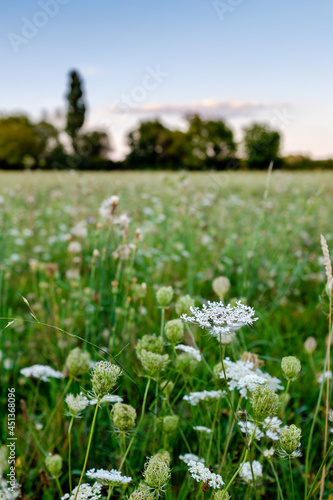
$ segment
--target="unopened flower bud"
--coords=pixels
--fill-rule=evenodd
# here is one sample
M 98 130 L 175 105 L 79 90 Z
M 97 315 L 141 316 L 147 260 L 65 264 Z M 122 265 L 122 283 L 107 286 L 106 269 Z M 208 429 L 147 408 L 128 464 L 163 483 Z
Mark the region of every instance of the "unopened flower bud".
M 100 253 L 98 249 L 94 249 L 93 252 L 93 258 L 95 258 L 95 259 L 99 257 L 100 255 Z
M 96 365 L 93 371 L 91 380 L 92 384 L 93 390 L 97 397 L 99 399 L 108 394 L 109 394 L 116 384 L 118 377 L 121 375 L 122 371 L 120 367 L 116 365 L 109 362 L 103 361 L 99 361 Z
M 220 276 L 220 277 L 215 278 L 212 284 L 213 291 L 214 291 L 221 301 L 222 301 L 225 295 L 226 295 L 230 288 L 230 282 L 228 278 L 224 276 Z
M 61 456 L 57 454 L 53 454 L 55 455 L 50 455 L 46 457 L 45 462 L 46 467 L 49 473 L 55 478 L 59 478 L 62 473 L 62 466 L 63 464 Z
M 179 417 L 176 415 L 170 415 L 172 416 L 167 416 L 163 418 L 163 431 L 167 433 L 171 433 L 175 431 L 177 429 L 179 422 Z
M 155 492 L 152 492 L 149 486 L 144 483 L 140 483 L 137 489 L 129 496 L 130 500 L 154 500 L 156 499 Z
M 89 403 L 88 399 L 84 396 L 80 394 L 79 394 L 75 396 L 72 394 L 68 394 L 65 400 L 68 406 L 70 414 L 73 416 L 76 416 L 80 414 L 89 404 Z
M 194 300 L 190 295 L 180 296 L 176 303 L 176 313 L 180 316 L 184 314 L 189 314 L 191 313 L 190 308 L 195 306 L 194 305 Z
M 185 371 L 190 374 L 194 373 L 197 369 L 199 364 L 199 362 L 189 354 L 184 352 L 177 356 L 176 364 L 176 368 Z
M 161 287 L 157 292 L 157 300 L 160 305 L 163 309 L 167 307 L 170 303 L 173 297 L 173 288 L 170 286 L 166 287 Z
M 304 343 L 304 348 L 307 353 L 307 354 L 311 354 L 315 351 L 317 344 L 317 342 L 315 338 L 313 337 L 308 337 Z
M 214 493 L 213 500 L 229 500 L 231 498 L 228 492 L 224 490 L 218 490 Z
M 295 451 L 296 451 L 300 444 L 301 436 L 301 430 L 294 425 L 292 425 L 284 428 L 281 433 L 279 438 L 280 444 L 283 450 L 289 455 Z
M 163 381 L 160 385 L 161 392 L 162 391 L 163 391 L 162 394 L 165 398 L 169 398 L 174 388 L 175 384 L 170 380 L 166 385 Z
M 254 417 L 256 421 L 261 422 L 268 417 L 273 417 L 277 413 L 279 405 L 279 398 L 272 388 L 266 385 L 257 385 L 251 396 L 250 401 L 252 406 L 253 412 Z
M 163 340 L 161 337 L 157 337 L 156 335 L 152 334 L 151 335 L 147 334 L 142 337 L 137 343 L 136 347 L 137 355 L 140 357 L 142 350 L 144 350 L 158 354 L 162 354 L 164 349 Z
M 183 338 L 184 328 L 183 322 L 179 319 L 175 319 L 167 322 L 165 328 L 165 333 L 166 337 L 170 342 L 171 344 L 175 345 L 181 342 Z
M 284 375 L 286 379 L 291 380 L 296 380 L 297 377 L 301 370 L 301 364 L 297 357 L 291 356 L 289 356 L 287 357 L 282 358 L 281 365 L 282 370 Z
M 143 475 L 147 484 L 156 491 L 158 491 L 166 484 L 169 479 L 170 475 L 170 469 L 166 461 L 155 455 L 148 459 L 148 461 L 145 465 L 145 470 Z
M 69 374 L 74 377 L 77 377 L 85 373 L 90 369 L 90 365 L 91 361 L 90 355 L 87 351 L 83 351 L 78 347 L 72 350 L 67 357 L 66 362 Z
M 136 410 L 130 405 L 120 403 L 116 403 L 113 408 L 112 413 L 113 422 L 117 429 L 122 432 L 125 433 L 129 431 L 134 427 L 137 414 Z
M 159 375 L 162 370 L 164 370 L 169 360 L 169 356 L 167 354 L 163 355 L 158 354 L 147 351 L 143 348 L 139 357 L 143 367 L 149 377 L 155 378 Z

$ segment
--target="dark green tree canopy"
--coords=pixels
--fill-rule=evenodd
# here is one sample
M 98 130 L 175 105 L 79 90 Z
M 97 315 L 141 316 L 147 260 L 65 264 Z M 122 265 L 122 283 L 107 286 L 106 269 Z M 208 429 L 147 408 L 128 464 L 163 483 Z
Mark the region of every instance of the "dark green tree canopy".
M 68 102 L 67 116 L 66 131 L 70 137 L 72 141 L 73 150 L 77 153 L 77 147 L 78 149 L 77 140 L 78 134 L 84 123 L 85 117 L 86 106 L 84 100 L 82 85 L 82 81 L 77 71 L 71 71 L 70 76 L 70 87 L 66 97 Z
M 247 159 L 247 163 L 250 168 L 264 169 L 268 168 L 270 162 L 278 159 L 281 137 L 279 132 L 271 129 L 267 124 L 256 123 L 244 128 L 244 148 Z
M 186 134 L 186 139 L 188 143 L 188 150 L 189 156 L 187 160 L 194 167 L 210 167 L 217 163 L 224 162 L 234 157 L 236 150 L 236 144 L 234 140 L 232 130 L 221 120 L 208 120 L 202 119 L 198 114 L 187 116 L 188 126 L 188 130 Z

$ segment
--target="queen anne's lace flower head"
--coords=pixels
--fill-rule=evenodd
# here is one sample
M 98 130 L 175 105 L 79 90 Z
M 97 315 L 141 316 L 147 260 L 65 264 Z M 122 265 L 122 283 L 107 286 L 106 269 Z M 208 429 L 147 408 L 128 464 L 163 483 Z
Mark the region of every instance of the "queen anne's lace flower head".
M 50 367 L 49 366 L 36 364 L 30 367 L 24 368 L 20 370 L 20 373 L 26 377 L 30 377 L 39 379 L 43 381 L 48 382 L 50 381 L 50 378 L 64 378 L 64 376 L 61 372 L 57 371 Z
M 9 484 L 4 478 L 3 480 L 0 476 L 0 499 L 3 500 L 15 500 L 19 497 L 21 496 L 20 485 L 16 482 L 15 481 L 15 485 L 9 488 Z
M 60 500 L 74 500 L 76 497 L 76 500 L 99 500 L 101 497 L 102 484 L 96 482 L 92 486 L 87 483 L 80 485 L 79 490 L 78 487 L 74 488 L 71 495 L 67 493 Z
M 200 462 L 194 461 L 190 461 L 188 464 L 190 473 L 193 479 L 199 482 L 207 483 L 211 488 L 216 489 L 220 488 L 225 484 L 221 476 L 210 471 L 210 469 L 206 467 Z
M 259 383 L 261 385 L 266 384 L 275 391 L 282 389 L 281 382 L 278 378 L 270 376 L 268 373 L 264 372 L 259 368 L 254 369 L 256 365 L 251 361 L 247 360 L 246 361 L 240 360 L 233 362 L 228 358 L 224 359 L 224 364 L 229 390 L 231 391 L 235 389 L 239 390 L 241 396 L 247 399 L 248 397 L 248 392 L 252 392 Z M 221 363 L 219 363 L 214 369 L 214 373 L 219 375 L 221 379 L 225 379 Z
M 190 462 L 199 462 L 203 464 L 205 463 L 205 459 L 204 458 L 200 458 L 196 455 L 191 453 L 186 453 L 188 454 L 181 455 L 180 454 L 179 459 L 183 461 L 186 465 L 189 465 Z
M 113 469 L 110 471 L 102 469 L 97 470 L 93 469 L 89 470 L 86 474 L 89 478 L 97 480 L 101 484 L 109 486 L 114 486 L 126 484 L 130 483 L 132 481 L 132 477 L 122 476 L 121 472 Z
M 205 391 L 197 392 L 192 392 L 188 395 L 185 395 L 183 398 L 184 400 L 189 402 L 192 406 L 196 406 L 199 402 L 204 401 L 218 399 L 223 396 L 223 392 L 221 390 L 213 391 L 209 391 L 203 390 Z
M 204 426 L 195 426 L 192 428 L 198 432 L 207 433 L 205 434 L 210 434 L 212 433 L 212 429 L 208 428 Z
M 240 476 L 243 480 L 244 481 L 249 484 L 253 483 L 253 479 L 252 474 L 250 462 L 245 462 L 241 469 L 239 473 Z M 254 460 L 252 463 L 253 475 L 255 480 L 263 476 L 262 467 L 262 466 L 258 461 Z
M 254 309 L 241 303 L 241 301 L 237 301 L 235 306 L 228 305 L 226 306 L 221 302 L 209 302 L 203 305 L 201 310 L 199 307 L 191 307 L 190 309 L 192 316 L 184 314 L 180 317 L 186 322 L 197 324 L 200 328 L 210 330 L 211 335 L 218 338 L 223 343 L 228 343 L 232 340 L 234 335 L 237 330 L 246 325 L 250 326 L 259 319 L 255 315 Z

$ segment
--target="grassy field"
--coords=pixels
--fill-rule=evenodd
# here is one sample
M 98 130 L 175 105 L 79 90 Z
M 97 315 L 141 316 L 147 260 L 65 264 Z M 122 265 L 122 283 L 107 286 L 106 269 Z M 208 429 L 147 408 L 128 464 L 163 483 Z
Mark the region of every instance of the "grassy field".
M 319 235 L 323 234 L 331 248 L 333 177 L 330 173 L 205 173 L 26 173 L 0 173 L 1 265 L 0 269 L 1 349 L 1 443 L 8 445 L 8 389 L 15 388 L 16 420 L 15 473 L 25 499 L 57 499 L 78 485 L 90 440 L 87 469 L 116 469 L 133 479 L 129 484 L 113 483 L 94 496 L 78 494 L 76 498 L 140 498 L 193 499 L 197 498 L 292 499 L 306 499 L 312 485 L 319 485 L 321 474 L 315 479 L 324 453 L 327 384 L 317 382 L 324 368 L 329 309 L 324 262 Z M 262 430 L 250 395 L 255 389 L 243 392 L 226 384 L 221 369 L 242 358 L 244 352 L 256 353 L 265 364 L 261 370 L 279 378 L 284 389 L 276 387 L 280 402 L 276 415 L 281 421 L 280 428 L 294 424 L 302 430 L 301 456 L 283 459 L 280 440 L 264 436 L 257 442 L 255 434 L 242 432 L 245 416 Z M 182 344 L 196 347 L 204 358 L 199 362 L 169 343 L 164 326 L 185 311 L 178 299 L 188 294 L 199 308 L 209 300 L 235 304 L 237 299 L 254 308 L 258 320 L 250 327 L 242 327 L 231 344 L 223 345 L 206 330 L 185 322 Z M 79 418 L 71 418 L 65 399 L 67 394 L 92 393 L 91 372 L 73 373 L 66 359 L 76 346 L 89 353 L 93 362 L 104 360 L 122 365 L 123 373 L 111 391 L 138 412 L 135 424 L 125 432 L 118 429 L 115 403 L 90 404 Z M 229 491 L 223 495 L 192 477 L 180 455 L 197 454 L 214 473 L 221 475 Z M 63 378 L 51 378 L 48 382 L 21 374 L 21 370 L 36 364 L 46 365 L 62 373 Z M 298 356 L 303 368 L 297 379 L 288 385 L 280 366 L 284 356 Z M 220 398 L 208 398 L 194 406 L 182 398 L 197 391 L 223 391 Z M 113 216 L 106 218 L 98 212 L 103 201 L 112 195 L 120 196 Z M 49 453 L 62 456 L 62 475 L 47 470 L 45 459 Z M 238 468 L 245 460 L 262 468 L 257 478 L 246 479 Z M 231 288 L 219 297 L 212 288 L 212 281 L 221 275 L 229 279 Z M 333 454 L 329 452 L 323 498 L 333 498 L 333 479 L 329 469 Z M 160 287 L 173 287 L 172 301 L 164 308 L 156 295 Z M 163 370 L 154 369 L 161 359 L 153 357 L 149 349 L 169 358 Z M 145 354 L 141 356 L 136 342 L 149 333 L 157 336 L 144 342 Z M 0 448 L 0 473 L 7 474 L 5 447 Z M 317 343 L 312 354 L 303 344 L 311 336 Z M 149 457 L 168 450 L 171 461 L 160 454 L 145 467 Z M 132 493 L 144 479 L 144 491 Z M 214 372 L 214 367 L 225 358 L 230 358 Z M 83 474 L 83 484 L 95 481 Z M 320 486 L 309 498 L 319 498 Z M 196 430 L 196 426 L 206 427 L 212 432 Z M 274 456 L 266 456 L 273 446 Z

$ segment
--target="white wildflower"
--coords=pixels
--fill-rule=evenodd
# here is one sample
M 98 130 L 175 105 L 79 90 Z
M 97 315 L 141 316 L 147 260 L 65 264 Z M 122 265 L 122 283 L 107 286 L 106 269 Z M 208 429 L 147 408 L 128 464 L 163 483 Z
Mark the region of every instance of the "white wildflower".
M 175 345 L 175 349 L 185 352 L 189 354 L 195 359 L 199 362 L 202 360 L 200 351 L 196 349 L 191 346 L 180 344 L 176 346 Z
M 241 303 L 241 301 L 237 301 L 235 306 L 228 305 L 226 306 L 221 302 L 209 302 L 203 305 L 202 309 L 195 307 L 190 307 L 190 309 L 192 316 L 184 314 L 180 317 L 186 322 L 196 324 L 203 329 L 209 329 L 212 336 L 216 337 L 223 343 L 229 343 L 237 330 L 246 325 L 250 326 L 259 319 L 255 315 L 254 309 Z
M 10 486 L 9 488 L 9 484 L 4 478 L 3 480 L 0 476 L 0 499 L 3 500 L 14 500 L 21 496 L 20 485 L 16 482 L 14 486 Z
M 212 433 L 212 429 L 208 428 L 204 426 L 194 426 L 193 429 L 199 432 L 204 432 L 202 433 L 210 434 Z
M 239 427 L 243 433 L 247 433 L 248 438 L 249 438 L 253 435 L 254 431 L 255 427 L 256 428 L 254 437 L 258 442 L 263 436 L 264 438 L 264 434 L 260 429 L 260 428 L 256 426 L 253 422 L 249 421 L 240 421 L 239 423 Z
M 122 476 L 121 472 L 113 469 L 110 471 L 102 469 L 96 470 L 92 469 L 87 471 L 86 475 L 91 479 L 95 479 L 99 482 L 104 485 L 111 486 L 126 484 L 132 481 L 132 477 Z
M 107 219 L 111 218 L 119 202 L 119 197 L 114 195 L 103 201 L 99 209 L 99 215 L 104 218 Z
M 332 371 L 326 371 L 325 373 L 319 374 L 321 375 L 317 378 L 317 382 L 319 383 L 322 383 L 323 379 L 327 380 L 327 378 L 332 379 Z
M 30 367 L 24 368 L 20 370 L 20 373 L 26 377 L 30 377 L 39 379 L 43 381 L 48 382 L 50 381 L 50 378 L 64 378 L 64 376 L 61 372 L 57 371 L 50 367 L 46 365 L 41 365 L 37 364 Z
M 88 232 L 87 228 L 87 224 L 85 220 L 81 221 L 79 221 L 72 229 L 71 231 L 72 235 L 78 237 L 83 238 L 87 237 Z
M 71 253 L 80 253 L 82 249 L 82 248 L 81 244 L 77 241 L 71 241 L 68 246 L 68 252 Z
M 271 439 L 275 441 L 279 439 L 279 436 L 281 432 L 281 427 L 282 421 L 276 417 L 268 417 L 263 421 L 263 426 L 266 432 L 266 436 Z
M 189 402 L 192 406 L 196 406 L 199 402 L 208 400 L 213 399 L 218 399 L 222 397 L 223 393 L 221 390 L 213 391 L 209 391 L 203 390 L 205 391 L 197 392 L 192 392 L 188 395 L 185 395 L 183 398 L 184 400 Z
M 200 458 L 196 455 L 191 453 L 186 453 L 188 454 L 180 455 L 179 458 L 180 460 L 184 461 L 186 465 L 189 465 L 190 462 L 199 462 L 203 464 L 205 463 L 205 459 L 204 458 Z
M 92 486 L 86 483 L 80 485 L 79 490 L 78 487 L 74 488 L 71 495 L 67 493 L 60 499 L 62 500 L 73 500 L 76 498 L 76 500 L 99 500 L 101 497 L 101 493 L 102 485 L 97 482 Z M 77 491 L 78 489 L 78 494 L 76 495 Z
M 110 395 L 106 395 L 100 400 L 100 404 L 103 403 L 113 403 L 122 402 L 123 400 L 124 399 L 117 395 L 113 395 L 109 394 Z M 90 405 L 96 405 L 98 400 L 96 399 L 98 398 L 93 398 L 91 399 L 90 400 Z
M 251 484 L 253 481 L 252 473 L 251 469 L 250 462 L 246 462 L 242 467 L 239 473 L 240 477 L 247 483 Z M 258 461 L 254 460 L 252 463 L 252 465 L 254 480 L 263 476 L 262 467 L 262 466 Z
M 265 449 L 263 454 L 265 458 L 269 459 L 273 457 L 274 456 L 274 452 L 275 452 L 273 447 L 269 449 Z
M 220 488 L 224 483 L 221 476 L 217 474 L 211 472 L 209 468 L 205 467 L 201 462 L 190 461 L 188 465 L 189 467 L 189 471 L 191 475 L 197 482 L 201 482 L 208 483 L 208 485 L 214 489 Z
M 265 383 L 275 391 L 284 387 L 280 385 L 280 381 L 277 377 L 272 377 L 258 368 L 254 370 L 254 363 L 248 360 L 244 361 L 240 360 L 233 362 L 228 358 L 224 359 L 224 364 L 229 390 L 231 391 L 235 389 L 239 390 L 242 396 L 247 399 L 248 395 L 248 391 L 252 392 L 257 384 L 263 384 Z M 219 374 L 220 378 L 224 380 L 224 373 L 222 370 Z

